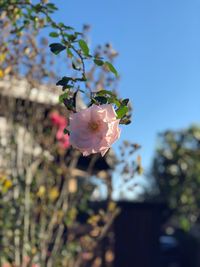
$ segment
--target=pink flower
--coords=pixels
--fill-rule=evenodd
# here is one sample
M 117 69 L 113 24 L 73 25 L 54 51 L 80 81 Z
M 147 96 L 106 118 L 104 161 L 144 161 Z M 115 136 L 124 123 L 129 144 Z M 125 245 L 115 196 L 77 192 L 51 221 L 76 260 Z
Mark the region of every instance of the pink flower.
M 60 147 L 64 149 L 68 148 L 70 144 L 69 143 L 69 136 L 66 134 L 64 134 L 64 130 L 67 126 L 67 121 L 65 117 L 61 115 L 57 112 L 55 111 L 50 114 L 50 118 L 52 122 L 52 124 L 56 126 L 57 127 L 56 138 L 58 140 Z
M 70 124 L 69 128 L 70 132 L 70 142 L 72 146 L 73 146 L 82 152 L 85 157 L 91 154 L 100 152 L 103 157 L 113 143 L 118 139 L 120 135 L 119 123 L 120 119 L 116 119 L 116 114 L 114 109 L 111 104 L 99 105 L 101 106 L 93 105 L 88 108 L 84 109 L 79 112 L 71 114 L 69 120 L 70 120 Z
M 54 113 L 53 111 L 50 115 L 50 118 L 52 122 L 52 124 L 58 127 L 62 127 L 62 126 L 66 127 L 67 122 L 64 116 L 60 115 L 59 113 L 55 111 Z
M 30 262 L 30 257 L 28 256 L 24 256 L 23 261 L 26 265 L 27 264 Z
M 56 139 L 59 141 L 59 145 L 63 148 L 65 149 L 69 147 L 70 145 L 69 140 L 69 136 L 68 134 L 64 134 L 64 131 L 65 127 L 62 127 L 58 128 L 56 135 Z

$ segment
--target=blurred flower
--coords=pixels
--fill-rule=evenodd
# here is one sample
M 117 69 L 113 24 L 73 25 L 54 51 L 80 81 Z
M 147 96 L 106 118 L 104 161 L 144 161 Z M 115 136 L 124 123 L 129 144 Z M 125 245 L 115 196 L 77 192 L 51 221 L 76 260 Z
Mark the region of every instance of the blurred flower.
M 54 187 L 50 189 L 49 196 L 50 200 L 55 201 L 53 200 L 57 199 L 58 195 L 59 197 L 59 192 L 57 187 Z
M 2 267 L 10 267 L 12 266 L 8 263 L 4 263 L 3 262 Z
M 108 205 L 108 210 L 112 212 L 113 211 L 116 209 L 116 203 L 112 201 L 110 201 Z
M 3 193 L 7 193 L 10 188 L 11 188 L 13 184 L 11 180 L 9 179 L 4 175 L 0 175 L 0 191 Z
M 100 217 L 99 215 L 95 215 L 91 216 L 88 220 L 88 223 L 92 225 L 97 225 L 97 224 L 101 218 Z
M 68 148 L 70 144 L 69 143 L 69 137 L 68 135 L 64 133 L 64 130 L 67 126 L 67 121 L 65 117 L 61 115 L 57 112 L 55 111 L 50 114 L 50 118 L 52 122 L 53 125 L 57 127 L 56 139 L 59 141 L 59 145 L 64 149 L 66 149 Z
M 35 253 L 36 255 L 37 249 L 36 247 L 32 247 L 31 252 L 34 256 Z
M 87 261 L 88 260 L 92 259 L 93 255 L 93 253 L 89 252 L 83 252 L 82 255 L 82 259 Z
M 82 152 L 85 157 L 91 154 L 100 152 L 103 157 L 113 143 L 118 139 L 120 135 L 119 123 L 120 119 L 116 119 L 116 114 L 114 109 L 111 104 L 106 104 L 101 106 L 93 105 L 86 109 L 84 109 L 79 112 L 71 114 L 70 119 L 70 127 L 69 125 L 70 133 L 70 142 L 74 147 L 78 149 Z
M 26 265 L 27 267 L 30 262 L 30 257 L 29 256 L 25 256 L 23 259 L 22 265 L 25 267 Z M 2 264 L 2 267 L 8 267 L 17 266 L 15 264 L 11 265 L 10 263 L 6 262 Z M 40 265 L 38 264 L 37 264 L 34 263 L 29 266 L 33 267 L 40 267 Z
M 110 262 L 109 263 L 113 261 L 114 259 L 114 255 L 112 251 L 111 250 L 107 250 L 109 251 L 106 251 L 105 258 L 106 258 L 106 262 Z
M 94 261 L 93 265 L 91 266 L 93 267 L 97 267 L 101 266 L 102 262 L 102 259 L 99 257 L 97 257 Z
M 1 53 L 0 56 L 0 63 L 3 63 L 6 57 L 6 53 Z
M 4 182 L 4 186 L 6 189 L 10 189 L 8 188 L 12 187 L 12 182 L 10 180 L 7 180 Z
M 67 123 L 65 117 L 61 115 L 57 112 L 55 112 L 57 111 L 53 112 L 50 114 L 50 118 L 52 122 L 52 124 L 58 127 L 65 127 Z
M 41 198 L 42 197 L 43 197 L 46 191 L 46 190 L 45 186 L 41 185 L 39 188 L 38 193 L 37 191 L 37 196 Z
M 3 78 L 4 77 L 4 73 L 2 69 L 0 69 L 0 78 Z
M 68 134 L 66 134 L 65 135 L 64 130 L 66 127 L 67 126 L 63 127 L 60 127 L 57 132 L 56 137 L 59 142 L 60 146 L 65 149 L 69 147 L 70 143 L 69 145 L 69 138 Z
M 23 265 L 26 266 L 28 265 L 30 261 L 30 257 L 28 256 L 24 256 L 23 259 Z

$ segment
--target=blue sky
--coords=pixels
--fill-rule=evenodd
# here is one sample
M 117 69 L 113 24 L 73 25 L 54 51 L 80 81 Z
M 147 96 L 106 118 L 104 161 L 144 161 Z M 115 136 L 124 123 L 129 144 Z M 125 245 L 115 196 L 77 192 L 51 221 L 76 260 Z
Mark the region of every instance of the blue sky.
M 189 1 L 183 0 L 110 0 L 93 1 L 95 0 L 73 1 L 60 0 L 55 1 L 60 10 L 55 14 L 56 21 L 61 21 L 69 25 L 74 26 L 77 30 L 81 30 L 82 24 L 86 23 L 92 25 L 91 38 L 91 45 L 102 44 L 109 41 L 120 54 L 118 59 L 115 65 L 121 75 L 121 80 L 119 86 L 119 91 L 121 96 L 130 98 L 134 106 L 134 110 L 133 123 L 129 126 L 123 128 L 122 139 L 127 139 L 142 145 L 140 153 L 142 157 L 144 166 L 147 170 L 152 158 L 156 143 L 156 137 L 157 133 L 169 129 L 177 129 L 189 126 L 191 123 L 200 123 L 200 1 L 194 0 Z

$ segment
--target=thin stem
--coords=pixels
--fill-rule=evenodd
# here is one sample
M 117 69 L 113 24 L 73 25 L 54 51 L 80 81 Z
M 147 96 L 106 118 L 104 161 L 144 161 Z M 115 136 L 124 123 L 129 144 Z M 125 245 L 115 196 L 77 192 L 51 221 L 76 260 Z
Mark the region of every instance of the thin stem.
M 77 78 L 74 79 L 74 81 L 84 81 L 86 76 L 86 70 L 85 65 L 84 58 L 81 53 L 80 50 L 76 49 L 67 39 L 66 41 L 65 35 L 65 31 L 64 33 L 63 27 L 56 23 L 49 15 L 47 10 L 45 6 L 41 6 L 44 8 L 39 11 L 46 16 L 46 20 L 49 22 L 50 26 L 59 30 L 62 41 L 67 47 L 72 49 L 78 57 L 80 59 L 82 66 L 82 77 L 81 79 Z M 30 3 L 19 2 L 12 5 L 16 5 L 21 6 L 21 8 L 28 6 L 29 6 L 35 9 L 35 5 L 34 5 L 31 3 Z

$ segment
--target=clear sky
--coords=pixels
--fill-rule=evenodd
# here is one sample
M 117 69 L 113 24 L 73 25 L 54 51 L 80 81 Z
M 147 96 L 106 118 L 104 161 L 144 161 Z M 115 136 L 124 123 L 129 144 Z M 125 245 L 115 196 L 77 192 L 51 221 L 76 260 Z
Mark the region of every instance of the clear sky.
M 55 17 L 57 21 L 61 21 L 69 25 L 74 26 L 77 30 L 81 30 L 82 24 L 86 23 L 92 26 L 91 36 L 92 46 L 110 41 L 116 50 L 120 53 L 119 57 L 115 65 L 121 75 L 121 80 L 119 86 L 121 96 L 125 97 L 129 97 L 134 105 L 134 110 L 133 123 L 129 126 L 123 128 L 122 139 L 127 139 L 142 145 L 141 155 L 143 159 L 143 164 L 147 169 L 150 164 L 156 143 L 156 137 L 157 133 L 169 129 L 177 129 L 189 126 L 191 123 L 200 123 L 200 0 L 103 0 L 99 1 L 93 0 L 80 0 L 74 1 L 58 0 L 53 2 L 60 8 Z

